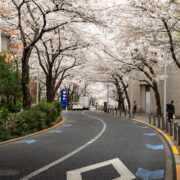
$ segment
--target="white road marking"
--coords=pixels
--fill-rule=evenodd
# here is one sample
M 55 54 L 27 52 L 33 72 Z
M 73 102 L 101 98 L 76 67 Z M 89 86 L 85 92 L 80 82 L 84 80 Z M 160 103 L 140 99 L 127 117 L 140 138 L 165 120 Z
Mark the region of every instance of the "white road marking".
M 99 118 L 92 116 L 84 114 L 84 110 L 82 113 L 82 114 L 91 118 L 96 119 L 102 123 L 103 125 L 103 127 L 99 134 L 90 141 L 68 154 L 63 157 L 62 157 L 55 161 L 37 170 L 36 170 L 28 175 L 24 177 L 23 177 L 19 180 L 26 180 L 30 179 L 35 176 L 41 173 L 58 164 L 71 157 L 85 148 L 96 141 L 96 140 L 100 138 L 105 131 L 106 129 L 106 123 L 102 120 Z M 78 180 L 77 178 L 76 180 Z M 92 143 L 89 143 L 90 142 Z
M 115 159 L 114 159 L 107 161 L 92 165 L 81 168 L 75 170 L 69 171 L 67 173 L 67 180 L 82 180 L 81 176 L 81 172 L 82 173 L 96 169 L 102 167 L 109 165 L 113 165 L 113 166 L 119 174 L 121 176 L 115 179 L 112 180 L 131 180 L 135 178 L 136 178 L 132 172 L 117 158 Z

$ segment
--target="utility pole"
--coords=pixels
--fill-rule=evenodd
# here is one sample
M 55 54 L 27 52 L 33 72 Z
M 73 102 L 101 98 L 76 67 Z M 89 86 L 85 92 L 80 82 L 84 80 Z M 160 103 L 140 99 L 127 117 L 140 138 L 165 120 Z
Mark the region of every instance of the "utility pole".
M 131 98 L 130 103 L 131 101 L 130 108 L 130 116 L 133 117 L 132 113 L 133 109 L 133 71 L 130 76 L 130 82 L 131 86 L 130 87 L 131 95 L 130 100 Z
M 107 112 L 109 108 L 109 75 L 107 75 Z
M 40 103 L 39 102 L 39 67 L 37 70 L 37 83 L 36 87 L 37 85 L 36 90 L 36 104 Z
M 167 54 L 166 45 L 164 48 L 164 121 L 166 124 L 166 110 L 167 98 L 166 100 L 167 95 L 166 97 L 167 91 Z

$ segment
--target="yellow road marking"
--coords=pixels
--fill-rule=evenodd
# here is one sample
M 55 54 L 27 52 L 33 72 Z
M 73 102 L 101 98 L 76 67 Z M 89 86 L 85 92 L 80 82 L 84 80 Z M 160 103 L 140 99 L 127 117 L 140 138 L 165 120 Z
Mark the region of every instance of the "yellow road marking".
M 171 146 L 173 153 L 178 155 L 179 153 L 179 152 L 176 146 Z
M 169 142 L 171 139 L 168 135 L 164 135 L 164 136 Z
M 149 127 L 153 127 L 154 129 L 153 125 L 149 124 L 148 125 Z
M 162 130 L 158 129 L 155 129 L 159 132 L 162 133 Z
M 146 124 L 144 121 L 138 121 L 141 123 Z

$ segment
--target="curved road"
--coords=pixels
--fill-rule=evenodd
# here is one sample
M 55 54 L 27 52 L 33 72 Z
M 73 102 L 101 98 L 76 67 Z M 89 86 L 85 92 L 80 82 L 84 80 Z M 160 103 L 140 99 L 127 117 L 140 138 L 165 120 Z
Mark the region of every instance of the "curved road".
M 175 180 L 174 163 L 173 157 L 166 141 L 160 134 L 151 128 L 143 124 L 131 120 L 114 117 L 98 112 L 82 112 L 65 112 L 64 115 L 67 120 L 64 125 L 48 132 L 24 139 L 20 141 L 0 146 L 0 179 L 7 180 L 15 180 L 19 179 L 23 180 L 27 179 L 40 180 L 121 180 L 133 180 L 137 179 L 144 180 L 160 180 L 164 179 L 171 180 Z

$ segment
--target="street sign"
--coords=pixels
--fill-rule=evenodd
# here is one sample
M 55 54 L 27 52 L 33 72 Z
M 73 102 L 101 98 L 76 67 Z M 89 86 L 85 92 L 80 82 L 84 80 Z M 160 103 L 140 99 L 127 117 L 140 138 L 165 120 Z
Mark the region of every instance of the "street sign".
M 66 110 L 67 104 L 67 90 L 61 90 L 61 103 L 63 111 L 65 108 Z
M 92 165 L 88 166 L 78 169 L 70 171 L 67 172 L 67 180 L 82 180 L 81 173 L 82 173 L 96 169 L 109 165 L 111 165 L 115 168 L 118 173 L 119 173 L 120 177 L 119 177 L 113 180 L 132 180 L 136 178 L 128 168 L 117 158 L 115 159 L 114 159 L 107 161 Z

